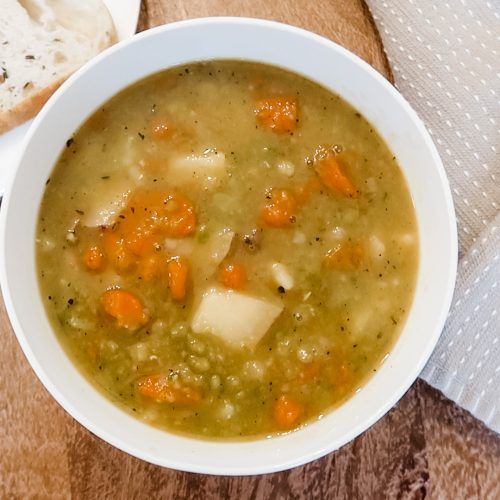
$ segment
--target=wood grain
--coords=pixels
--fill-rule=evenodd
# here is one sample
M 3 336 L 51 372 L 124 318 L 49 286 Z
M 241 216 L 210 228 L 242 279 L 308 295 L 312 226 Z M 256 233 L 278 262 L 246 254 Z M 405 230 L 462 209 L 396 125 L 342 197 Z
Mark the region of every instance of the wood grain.
M 139 31 L 165 23 L 195 17 L 220 16 L 246 16 L 274 20 L 305 28 L 327 37 L 356 53 L 392 81 L 392 74 L 379 36 L 365 3 L 361 0 L 192 0 L 148 0 L 142 2 L 140 23 L 138 27 Z
M 0 305 L 0 326 L 2 346 L 0 353 L 0 498 L 69 498 L 82 499 L 169 498 L 212 499 L 229 498 L 244 499 L 417 498 L 500 498 L 500 439 L 463 410 L 457 407 L 421 381 L 417 382 L 393 410 L 364 434 L 340 450 L 310 464 L 286 472 L 254 477 L 219 477 L 190 474 L 156 467 L 124 454 L 94 436 L 78 424 L 55 403 L 36 378 L 26 361 L 13 335 L 4 310 Z M 142 4 L 140 29 L 183 18 L 213 15 L 245 15 L 279 20 L 304 27 L 327 36 L 360 55 L 390 80 L 392 76 L 378 36 L 364 3 L 357 0 L 163 0 L 148 0 Z

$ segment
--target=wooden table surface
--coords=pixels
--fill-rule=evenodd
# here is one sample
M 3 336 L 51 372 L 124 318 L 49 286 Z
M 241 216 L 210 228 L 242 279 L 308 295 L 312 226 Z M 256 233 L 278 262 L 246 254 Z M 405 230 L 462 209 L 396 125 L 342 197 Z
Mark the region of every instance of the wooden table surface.
M 217 477 L 178 472 L 150 465 L 121 452 L 95 437 L 63 411 L 48 394 L 32 372 L 16 341 L 3 307 L 0 311 L 1 346 L 0 353 L 0 498 L 76 498 L 80 499 L 169 498 L 211 499 L 226 498 L 370 498 L 468 498 L 500 499 L 500 437 L 424 383 L 419 380 L 391 412 L 361 436 L 340 450 L 310 464 L 287 472 L 255 477 Z M 391 80 L 391 72 L 370 14 L 362 0 L 146 0 L 142 6 L 139 30 L 178 19 L 214 15 L 244 15 L 278 20 L 310 29 L 326 36 L 354 51 Z

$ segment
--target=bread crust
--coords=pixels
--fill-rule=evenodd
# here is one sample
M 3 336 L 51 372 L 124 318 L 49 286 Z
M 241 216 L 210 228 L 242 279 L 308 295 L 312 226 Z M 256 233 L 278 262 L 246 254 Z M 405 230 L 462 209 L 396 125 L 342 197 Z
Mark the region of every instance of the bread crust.
M 34 93 L 26 98 L 10 109 L 0 113 L 0 134 L 6 132 L 32 118 L 38 113 L 50 97 L 70 75 L 70 73 L 59 78 L 44 88 Z

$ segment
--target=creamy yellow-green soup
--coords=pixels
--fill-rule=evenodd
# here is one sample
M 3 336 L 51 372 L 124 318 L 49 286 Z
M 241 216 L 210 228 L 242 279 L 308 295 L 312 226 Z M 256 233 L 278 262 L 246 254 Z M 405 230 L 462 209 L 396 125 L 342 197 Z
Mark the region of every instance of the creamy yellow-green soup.
M 40 287 L 46 311 L 61 342 L 78 368 L 110 399 L 144 421 L 167 430 L 200 437 L 221 438 L 255 437 L 287 432 L 316 419 L 350 397 L 378 368 L 399 334 L 412 301 L 418 263 L 418 235 L 411 197 L 396 159 L 373 127 L 340 97 L 308 79 L 276 67 L 240 61 L 214 61 L 179 66 L 141 80 L 103 104 L 68 141 L 47 183 L 39 216 L 36 246 Z

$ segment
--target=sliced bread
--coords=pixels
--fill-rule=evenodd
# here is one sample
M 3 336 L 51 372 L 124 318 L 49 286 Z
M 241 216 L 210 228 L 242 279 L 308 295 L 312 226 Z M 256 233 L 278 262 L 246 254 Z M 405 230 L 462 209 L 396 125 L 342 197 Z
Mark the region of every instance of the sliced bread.
M 50 96 L 67 77 L 92 57 L 116 41 L 116 33 L 110 14 L 101 0 L 0 0 L 0 133 L 4 132 L 34 116 Z

